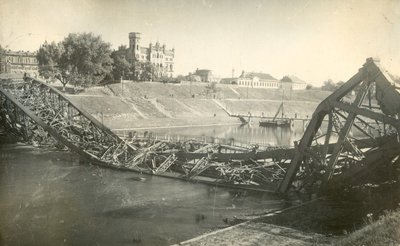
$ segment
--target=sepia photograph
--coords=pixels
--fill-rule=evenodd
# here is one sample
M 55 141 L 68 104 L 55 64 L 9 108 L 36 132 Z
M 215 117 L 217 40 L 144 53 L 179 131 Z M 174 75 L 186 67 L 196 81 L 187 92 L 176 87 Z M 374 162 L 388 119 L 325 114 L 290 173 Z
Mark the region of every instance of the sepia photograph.
M 161 246 L 168 245 L 196 246 L 235 245 L 249 246 L 316 245 L 361 246 L 400 245 L 400 0 L 51 0 L 0 0 L 0 246 L 113 245 Z

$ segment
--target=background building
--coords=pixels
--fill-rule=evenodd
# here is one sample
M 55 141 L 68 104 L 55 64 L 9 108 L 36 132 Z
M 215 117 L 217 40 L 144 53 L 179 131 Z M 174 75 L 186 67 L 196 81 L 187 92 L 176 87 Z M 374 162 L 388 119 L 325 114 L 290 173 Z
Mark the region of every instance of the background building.
M 269 74 L 263 73 L 253 73 L 255 72 L 246 73 L 243 71 L 241 75 L 237 80 L 237 85 L 243 87 L 261 88 L 278 89 L 280 86 L 279 80 L 278 80 Z
M 20 73 L 22 74 L 27 73 L 31 75 L 38 75 L 38 61 L 36 57 L 36 52 L 32 52 L 16 51 L 7 50 L 0 53 L 0 73 L 11 73 L 15 74 Z
M 133 63 L 134 61 L 145 62 L 149 62 L 154 65 L 155 71 L 155 78 L 168 77 L 172 77 L 174 70 L 174 55 L 175 51 L 174 48 L 168 50 L 165 44 L 161 45 L 158 41 L 153 45 L 151 42 L 147 47 L 142 47 L 141 42 L 141 34 L 137 32 L 130 32 L 129 35 L 129 47 L 127 48 L 116 51 L 118 55 L 125 57 L 127 61 Z
M 280 80 L 281 88 L 288 90 L 302 90 L 306 89 L 307 85 L 306 82 L 293 75 L 289 75 L 285 76 Z
M 213 77 L 212 71 L 207 69 L 199 69 L 197 68 L 194 74 L 195 75 L 199 76 L 201 80 L 201 82 L 211 82 L 211 81 Z
M 198 67 L 194 73 L 189 73 L 188 77 L 187 75 L 186 78 L 187 80 L 195 82 L 204 82 L 208 83 L 213 82 L 218 83 L 220 80 L 220 78 L 213 75 L 212 70 L 206 69 L 198 69 Z

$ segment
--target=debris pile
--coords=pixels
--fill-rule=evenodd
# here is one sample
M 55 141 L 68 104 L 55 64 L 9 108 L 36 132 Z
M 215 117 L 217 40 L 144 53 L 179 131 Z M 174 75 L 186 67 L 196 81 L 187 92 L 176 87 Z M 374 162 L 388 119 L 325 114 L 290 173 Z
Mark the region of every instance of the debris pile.
M 292 190 L 315 193 L 328 187 L 342 187 L 346 185 L 357 185 L 363 182 L 384 182 L 397 179 L 400 168 L 400 145 L 399 141 L 400 125 L 400 83 L 396 82 L 381 68 L 376 60 L 368 59 L 366 63 L 351 79 L 325 99 L 317 108 L 300 142 L 295 144 L 295 148 L 283 148 L 255 146 L 241 147 L 230 145 L 212 144 L 194 140 L 175 141 L 159 140 L 150 137 L 140 138 L 130 133 L 128 139 L 119 137 L 89 114 L 75 105 L 59 91 L 38 80 L 29 77 L 20 83 L 10 83 L 0 89 L 0 121 L 5 128 L 21 139 L 38 145 L 55 143 L 60 147 L 66 147 L 93 163 L 109 167 L 177 178 L 254 188 L 272 191 L 278 190 L 282 193 Z
M 13 83 L 0 89 L 1 101 L 1 110 L 0 119 L 6 127 L 21 138 L 19 139 L 39 145 L 51 145 L 55 144 L 60 147 L 65 147 L 76 152 L 93 163 L 116 168 L 159 175 L 173 174 L 177 177 L 196 181 L 200 175 L 220 183 L 258 186 L 275 185 L 283 178 L 283 169 L 271 159 L 257 155 L 268 149 L 260 151 L 257 146 L 246 148 L 227 145 L 209 144 L 193 140 L 182 142 L 177 141 L 173 142 L 148 138 L 138 138 L 132 135 L 124 139 L 120 138 L 90 115 L 75 105 L 59 91 L 35 79 L 27 78 L 21 83 Z

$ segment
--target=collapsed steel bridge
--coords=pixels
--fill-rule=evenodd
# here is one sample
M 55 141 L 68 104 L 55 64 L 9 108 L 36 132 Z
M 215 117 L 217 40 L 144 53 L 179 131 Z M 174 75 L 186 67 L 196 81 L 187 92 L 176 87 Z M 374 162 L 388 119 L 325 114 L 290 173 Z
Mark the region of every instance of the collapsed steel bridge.
M 285 193 L 291 188 L 302 189 L 323 188 L 324 191 L 329 188 L 342 187 L 348 185 L 359 185 L 363 183 L 373 182 L 377 183 L 382 182 L 394 181 L 398 179 L 398 175 L 400 148 L 399 140 L 400 126 L 400 104 L 399 81 L 395 82 L 392 77 L 380 65 L 378 59 L 368 58 L 362 68 L 349 80 L 319 104 L 300 142 L 296 147 L 294 155 L 283 179 L 279 186 L 279 192 Z M 367 145 L 358 144 L 360 140 L 371 143 Z M 327 119 L 328 124 L 323 124 L 324 119 Z M 361 136 L 355 137 L 357 131 Z
M 173 142 L 152 139 L 120 138 L 95 118 L 73 103 L 60 91 L 35 78 L 27 77 L 19 83 L 3 84 L 0 90 L 0 122 L 8 132 L 16 136 L 19 140 L 38 145 L 48 144 L 70 149 L 91 163 L 108 167 L 188 180 L 245 188 L 284 192 L 292 189 L 314 193 L 322 188 L 342 185 L 351 185 L 373 181 L 380 182 L 396 179 L 399 162 L 400 97 L 398 84 L 380 67 L 378 61 L 369 58 L 359 72 L 318 106 L 300 142 L 293 148 L 259 147 L 255 146 L 247 148 L 214 144 L 199 143 L 195 141 Z
M 217 183 L 222 185 L 274 191 L 278 181 L 283 179 L 284 171 L 280 166 L 273 161 L 260 162 L 254 147 L 245 148 L 241 147 L 202 143 L 196 141 L 174 142 L 148 138 L 144 139 L 133 137 L 123 139 L 119 137 L 95 118 L 79 107 L 58 90 L 36 78 L 27 77 L 22 81 L 3 84 L 0 90 L 0 122 L 7 132 L 15 136 L 18 140 L 30 143 L 34 145 L 50 145 L 69 149 L 91 163 L 117 169 L 127 170 L 156 175 L 203 182 L 208 183 Z M 274 152 L 270 153 L 271 157 L 279 156 L 278 152 L 284 153 L 282 149 L 273 148 Z

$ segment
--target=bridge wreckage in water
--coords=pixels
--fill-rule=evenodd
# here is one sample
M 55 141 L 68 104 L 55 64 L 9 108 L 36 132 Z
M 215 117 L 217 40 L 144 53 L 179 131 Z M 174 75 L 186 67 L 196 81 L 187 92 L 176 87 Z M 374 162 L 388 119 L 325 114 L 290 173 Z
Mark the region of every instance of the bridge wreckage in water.
M 0 121 L 7 131 L 17 136 L 20 140 L 40 144 L 54 144 L 62 148 L 66 147 L 91 163 L 112 168 L 209 183 L 217 183 L 222 185 L 284 193 L 291 190 L 314 192 L 321 187 L 352 185 L 368 182 L 384 182 L 398 178 L 397 173 L 400 151 L 399 135 L 400 125 L 400 101 L 399 86 L 379 65 L 379 61 L 369 58 L 357 74 L 322 102 L 317 108 L 300 142 L 293 148 L 261 147 L 246 148 L 226 145 L 201 143 L 197 141 L 171 142 L 147 138 L 130 137 L 122 139 L 88 113 L 81 109 L 56 89 L 37 79 L 28 77 L 19 83 L 4 83 L 0 89 Z M 351 136 L 351 131 L 361 133 L 361 139 Z

